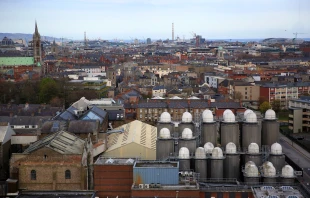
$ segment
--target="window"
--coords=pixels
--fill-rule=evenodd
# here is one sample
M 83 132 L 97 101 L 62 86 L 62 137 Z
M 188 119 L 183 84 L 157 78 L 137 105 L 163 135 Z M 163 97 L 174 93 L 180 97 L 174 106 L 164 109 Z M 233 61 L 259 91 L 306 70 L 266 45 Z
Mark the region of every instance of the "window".
M 65 179 L 71 179 L 71 171 L 70 170 L 66 170 L 65 173 Z
M 36 180 L 36 171 L 35 170 L 31 170 L 31 180 Z

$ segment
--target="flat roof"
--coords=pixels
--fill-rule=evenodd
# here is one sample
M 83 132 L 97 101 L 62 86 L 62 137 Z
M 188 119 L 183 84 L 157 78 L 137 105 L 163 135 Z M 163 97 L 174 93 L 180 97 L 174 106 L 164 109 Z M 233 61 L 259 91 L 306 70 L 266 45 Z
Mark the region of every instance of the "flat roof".
M 134 167 L 149 168 L 177 168 L 179 166 L 179 162 L 175 161 L 177 162 L 168 162 L 152 161 L 137 161 L 134 166 Z

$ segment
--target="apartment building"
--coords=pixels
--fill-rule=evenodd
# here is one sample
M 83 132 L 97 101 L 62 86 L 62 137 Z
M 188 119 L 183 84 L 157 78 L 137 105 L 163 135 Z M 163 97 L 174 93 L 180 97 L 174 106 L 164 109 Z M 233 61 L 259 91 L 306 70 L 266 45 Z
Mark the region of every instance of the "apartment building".
M 289 103 L 289 129 L 293 130 L 293 133 L 308 132 L 310 132 L 310 97 L 308 96 L 303 96 L 299 98 L 301 99 L 290 100 Z
M 259 86 L 252 83 L 241 81 L 235 81 L 229 86 L 230 98 L 235 99 L 239 99 L 243 101 L 258 101 L 260 96 L 260 88 Z M 237 93 L 241 94 L 238 96 L 241 98 L 237 98 Z
M 260 96 L 265 97 L 269 103 L 271 103 L 275 100 L 280 100 L 281 104 L 281 108 L 287 109 L 289 106 L 289 101 L 298 99 L 301 95 L 310 93 L 310 82 L 299 82 L 295 83 L 288 83 L 284 85 L 283 84 L 273 83 L 267 83 L 263 85 L 261 85 L 260 90 Z

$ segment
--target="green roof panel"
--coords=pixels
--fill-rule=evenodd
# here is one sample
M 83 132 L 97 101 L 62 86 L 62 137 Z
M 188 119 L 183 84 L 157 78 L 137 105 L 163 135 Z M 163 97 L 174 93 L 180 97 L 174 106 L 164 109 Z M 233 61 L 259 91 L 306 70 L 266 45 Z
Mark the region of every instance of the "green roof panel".
M 12 66 L 29 65 L 33 65 L 34 63 L 34 58 L 32 57 L 0 57 L 0 66 Z

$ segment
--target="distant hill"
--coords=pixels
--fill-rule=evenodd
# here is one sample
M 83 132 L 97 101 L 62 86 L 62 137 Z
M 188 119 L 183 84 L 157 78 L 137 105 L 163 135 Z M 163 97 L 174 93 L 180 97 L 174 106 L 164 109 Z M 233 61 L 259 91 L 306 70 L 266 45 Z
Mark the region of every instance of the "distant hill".
M 5 37 L 7 37 L 13 40 L 17 39 L 21 39 L 29 41 L 32 40 L 33 35 L 32 34 L 18 33 L 0 33 L 0 41 Z M 41 39 L 44 40 L 53 41 L 55 39 L 57 41 L 61 41 L 61 39 L 60 38 L 56 38 L 48 36 L 41 36 Z

